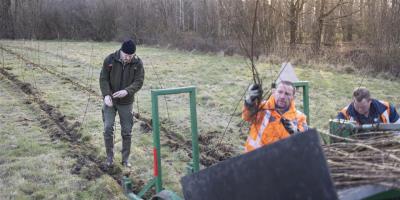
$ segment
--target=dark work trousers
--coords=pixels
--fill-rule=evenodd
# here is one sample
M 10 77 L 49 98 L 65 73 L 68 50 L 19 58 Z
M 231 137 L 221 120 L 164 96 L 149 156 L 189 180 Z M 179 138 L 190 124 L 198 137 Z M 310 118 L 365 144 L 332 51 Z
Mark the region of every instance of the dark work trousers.
M 133 106 L 132 104 L 125 105 L 121 105 L 115 104 L 111 107 L 109 107 L 103 104 L 102 112 L 103 116 L 104 128 L 104 136 L 107 158 L 112 159 L 114 155 L 113 147 L 114 143 L 113 139 L 115 118 L 117 111 L 120 119 L 121 128 L 122 144 L 122 162 L 128 162 L 129 158 L 131 143 L 131 135 L 133 124 L 133 116 L 132 112 Z

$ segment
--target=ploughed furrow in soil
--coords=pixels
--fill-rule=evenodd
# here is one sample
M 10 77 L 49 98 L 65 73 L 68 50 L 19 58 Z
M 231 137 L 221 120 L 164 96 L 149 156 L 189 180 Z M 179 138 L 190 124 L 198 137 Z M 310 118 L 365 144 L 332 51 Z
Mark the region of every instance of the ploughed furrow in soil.
M 229 158 L 234 155 L 234 151 L 232 146 L 225 144 L 221 144 L 213 145 L 217 131 L 213 131 L 205 133 L 199 135 L 199 140 L 200 160 L 201 164 L 207 167 Z M 97 92 L 89 87 L 79 82 L 74 80 L 74 78 L 68 76 L 64 73 L 60 73 L 55 70 L 52 70 L 46 67 L 33 62 L 27 59 L 21 55 L 9 49 L 3 48 L 5 47 L 0 47 L 7 52 L 15 56 L 19 59 L 31 64 L 32 66 L 49 73 L 65 81 L 70 83 L 75 86 L 80 90 L 86 92 L 95 96 L 102 99 L 102 95 Z M 166 128 L 160 123 L 160 131 L 165 132 L 166 138 L 164 142 L 164 138 L 161 138 L 162 142 L 173 150 L 178 149 L 184 149 L 189 156 L 192 157 L 192 149 L 190 140 L 185 140 L 178 136 L 179 135 L 175 132 Z M 137 113 L 134 113 L 136 120 L 140 122 L 142 129 L 148 131 L 152 129 L 152 123 L 151 119 Z
M 60 60 L 61 60 L 78 65 L 79 66 L 83 65 L 86 66 L 95 67 L 88 63 L 84 62 L 80 60 L 71 58 L 65 55 L 60 55 L 60 54 L 49 51 L 43 50 L 43 48 L 34 48 L 27 46 L 22 46 L 6 45 L 2 45 L 6 48 L 18 49 L 31 51 L 32 52 L 38 52 L 49 55 Z M 80 56 L 81 55 L 84 53 L 80 52 Z M 87 55 L 88 57 L 91 55 Z M 84 55 L 86 55 L 85 53 Z
M 52 70 L 46 67 L 33 62 L 32 61 L 27 59 L 21 55 L 9 49 L 0 46 L 0 49 L 2 49 L 8 53 L 15 56 L 26 63 L 28 63 L 37 68 L 41 70 L 57 77 L 64 81 L 65 81 L 77 87 L 78 90 L 88 93 L 102 99 L 103 98 L 101 94 L 89 87 L 83 84 L 78 81 L 74 80 L 76 78 L 70 77 L 68 77 L 65 73 L 61 73 L 55 70 Z M 134 113 L 135 118 L 139 121 L 144 122 L 140 124 L 142 126 L 144 130 L 151 130 L 151 119 L 148 119 L 143 117 L 137 113 Z
M 229 158 L 235 155 L 234 148 L 230 145 L 220 143 L 215 145 L 215 140 L 217 139 L 217 135 L 221 135 L 223 133 L 215 131 L 203 133 L 198 136 L 198 140 L 200 157 L 200 163 L 207 167 Z M 184 138 L 174 131 L 166 128 L 160 124 L 160 131 L 166 136 L 164 137 L 161 136 L 161 144 L 167 146 L 174 151 L 179 149 L 183 149 L 187 153 L 190 158 L 192 158 L 192 147 L 191 140 L 184 139 Z M 152 120 L 139 116 L 139 114 L 135 114 L 135 118 L 140 118 L 144 123 L 149 125 L 152 124 Z M 170 121 L 168 124 L 172 125 Z
M 31 86 L 31 85 L 20 80 L 13 74 L 8 72 L 4 69 L 0 68 L 0 73 L 24 92 L 28 97 L 26 104 L 36 103 L 41 110 L 37 113 L 43 112 L 46 114 L 38 116 L 38 119 L 42 128 L 48 130 L 52 140 L 57 140 L 66 141 L 69 147 L 67 155 L 77 160 L 71 170 L 71 174 L 76 174 L 89 180 L 93 180 L 105 174 L 109 175 L 121 185 L 120 181 L 123 175 L 121 167 L 115 165 L 112 167 L 108 167 L 104 165 L 105 158 L 99 156 L 99 150 L 90 143 L 90 138 L 82 136 L 80 132 L 81 125 L 78 121 L 70 120 L 54 106 L 47 103 L 42 97 L 42 93 Z M 135 185 L 137 191 L 144 181 L 139 180 Z
M 101 97 L 101 95 L 91 88 L 83 84 L 71 77 L 66 76 L 65 73 L 61 73 L 56 71 L 57 70 L 52 70 L 42 65 L 40 65 L 31 61 L 27 59 L 21 55 L 9 49 L 3 48 L 5 47 L 0 47 L 0 49 L 2 49 L 8 53 L 15 56 L 19 59 L 25 62 L 30 64 L 34 67 L 53 75 L 61 79 L 62 80 L 70 83 L 79 89 L 87 92 L 95 96 Z

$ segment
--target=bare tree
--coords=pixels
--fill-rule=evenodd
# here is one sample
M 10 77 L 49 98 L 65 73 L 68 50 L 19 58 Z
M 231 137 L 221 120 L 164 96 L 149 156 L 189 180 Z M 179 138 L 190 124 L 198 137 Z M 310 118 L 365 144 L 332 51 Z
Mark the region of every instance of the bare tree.
M 293 46 L 295 45 L 299 21 L 299 17 L 301 13 L 303 10 L 304 5 L 306 2 L 306 0 L 290 0 L 288 8 L 289 8 L 289 15 L 288 22 L 289 20 L 290 40 L 290 45 Z
M 341 17 L 340 20 L 340 24 L 342 36 L 344 42 L 351 42 L 353 39 L 353 23 L 354 25 L 353 14 L 357 12 L 354 9 L 354 0 L 350 0 L 348 5 L 341 5 L 339 11 L 341 16 L 347 16 L 345 17 Z
M 12 12 L 11 7 L 11 0 L 2 0 L 0 3 L 0 27 L 1 31 L 0 33 L 0 37 L 7 38 L 12 38 L 13 36 L 13 31 L 11 13 Z
M 399 0 L 260 0 L 257 15 L 254 21 L 255 6 L 256 0 L 105 0 L 32 0 L 28 1 L 18 0 L 1 0 L 0 5 L 0 38 L 70 39 L 117 40 L 128 37 L 134 38 L 140 43 L 173 45 L 185 49 L 198 49 L 207 51 L 217 51 L 222 50 L 228 54 L 237 53 L 249 54 L 237 50 L 249 43 L 251 39 L 254 43 L 253 50 L 256 55 L 275 53 L 282 55 L 292 49 L 294 53 L 309 46 L 317 56 L 323 48 L 335 48 L 336 44 L 340 39 L 345 42 L 357 42 L 364 45 L 375 53 L 397 56 L 400 33 L 399 28 Z M 292 48 L 298 44 L 302 44 L 301 48 Z
M 314 40 L 312 48 L 314 53 L 317 54 L 320 52 L 322 35 L 324 26 L 324 23 L 327 17 L 329 17 L 337 8 L 345 3 L 344 0 L 339 0 L 333 4 L 330 8 L 328 7 L 327 6 L 327 0 L 316 0 L 316 9 L 315 18 L 316 18 L 314 26 Z

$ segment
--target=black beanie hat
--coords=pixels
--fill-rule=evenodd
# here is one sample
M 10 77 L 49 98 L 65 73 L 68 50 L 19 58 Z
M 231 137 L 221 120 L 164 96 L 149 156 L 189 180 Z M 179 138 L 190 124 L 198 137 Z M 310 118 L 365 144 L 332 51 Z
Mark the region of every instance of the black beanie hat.
M 136 50 L 136 46 L 132 40 L 128 40 L 124 41 L 121 47 L 121 49 L 124 53 L 129 54 L 134 54 Z

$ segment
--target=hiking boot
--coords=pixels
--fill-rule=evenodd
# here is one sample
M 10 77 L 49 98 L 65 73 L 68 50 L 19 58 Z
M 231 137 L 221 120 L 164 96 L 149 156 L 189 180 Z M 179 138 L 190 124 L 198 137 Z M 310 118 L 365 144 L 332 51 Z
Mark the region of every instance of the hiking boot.
M 105 164 L 109 167 L 113 165 L 113 158 L 111 157 L 107 157 L 106 162 Z
M 126 162 L 122 162 L 122 165 L 125 167 L 130 168 L 131 166 L 131 164 L 129 162 L 125 161 Z
M 122 164 L 127 163 L 128 163 L 130 153 L 131 145 L 131 136 L 123 136 L 122 145 Z
M 106 160 L 106 164 L 107 166 L 111 166 L 113 163 L 114 152 L 113 147 L 114 147 L 113 138 L 108 138 L 106 139 L 105 137 L 104 141 L 105 139 L 106 154 L 107 158 Z

